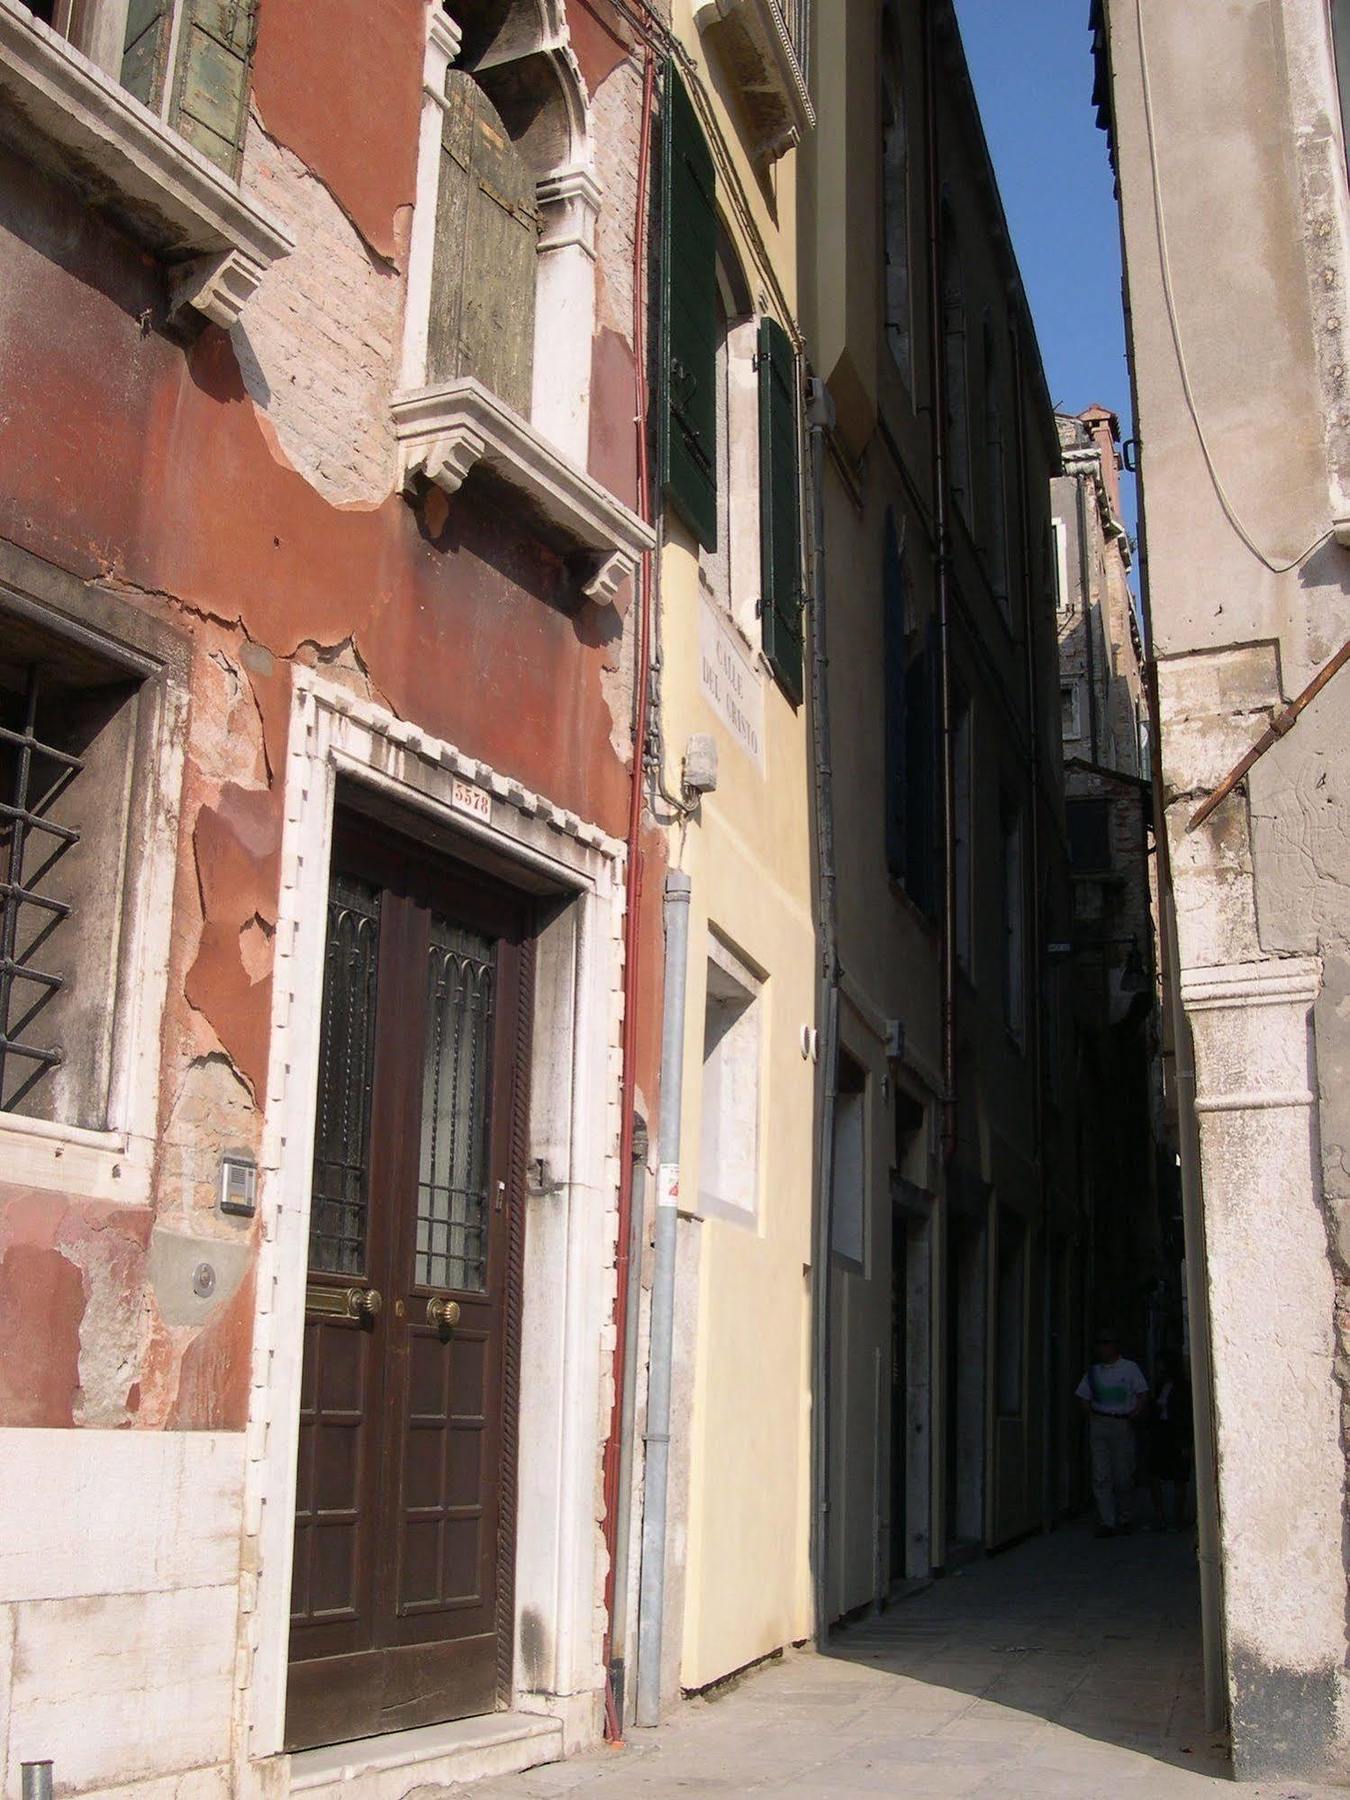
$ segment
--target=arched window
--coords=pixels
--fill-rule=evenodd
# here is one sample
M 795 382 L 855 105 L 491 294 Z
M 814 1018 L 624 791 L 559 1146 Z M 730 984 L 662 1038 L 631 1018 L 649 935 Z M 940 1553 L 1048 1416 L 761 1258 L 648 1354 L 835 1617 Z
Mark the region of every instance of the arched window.
M 441 134 L 434 259 L 428 321 L 426 380 L 431 385 L 463 375 L 473 375 L 516 411 L 528 417 L 531 405 L 536 300 L 535 283 L 540 216 L 535 200 L 535 180 L 528 161 L 482 86 L 467 72 L 452 68 L 447 72 Z
M 431 13 L 403 369 L 404 388 L 420 389 L 471 376 L 552 442 L 582 460 L 587 447 L 591 336 L 594 313 L 594 232 L 601 191 L 591 171 L 586 93 L 557 0 L 454 0 Z
M 886 7 L 882 21 L 882 130 L 883 240 L 885 267 L 885 320 L 887 341 L 896 364 L 908 385 L 913 386 L 910 245 L 909 152 L 907 119 L 899 41 L 899 26 L 893 7 Z
M 429 10 L 417 191 L 410 252 L 400 392 L 392 400 L 401 486 L 414 500 L 428 481 L 453 495 L 480 462 L 523 497 L 520 520 L 544 519 L 563 536 L 584 597 L 610 603 L 654 540 L 652 530 L 589 475 L 589 403 L 595 308 L 595 231 L 601 191 L 591 167 L 588 101 L 560 0 L 456 0 Z

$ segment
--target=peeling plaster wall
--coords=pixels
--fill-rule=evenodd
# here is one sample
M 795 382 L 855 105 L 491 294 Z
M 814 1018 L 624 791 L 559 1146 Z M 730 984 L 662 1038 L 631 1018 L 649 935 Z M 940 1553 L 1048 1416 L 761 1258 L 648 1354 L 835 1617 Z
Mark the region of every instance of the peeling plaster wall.
M 297 249 L 270 271 L 231 336 L 247 391 L 266 418 L 288 463 L 334 504 L 378 504 L 394 490 L 394 441 L 389 404 L 396 385 L 394 350 L 401 315 L 402 287 L 397 270 L 372 255 L 326 186 L 291 152 L 276 144 L 256 117 L 249 123 L 243 180 L 289 228 Z
M 165 329 L 166 288 L 151 258 L 14 150 L 0 146 L 0 416 L 6 423 L 0 540 L 95 593 L 154 618 L 183 648 L 187 713 L 162 1012 L 152 1173 L 146 1205 L 91 1200 L 74 1175 L 20 1183 L 0 1162 L 0 1418 L 11 1469 L 77 1486 L 121 1457 L 107 1508 L 70 1516 L 78 1541 L 61 1582 L 0 1589 L 0 1643 L 24 1646 L 27 1673 L 0 1671 L 0 1718 L 13 1700 L 8 1795 L 22 1754 L 58 1754 L 58 1783 L 75 1793 L 197 1770 L 193 1792 L 228 1791 L 241 1511 L 238 1466 L 249 1409 L 260 1223 L 221 1215 L 216 1192 L 223 1150 L 260 1154 L 269 1062 L 292 669 L 310 666 L 622 840 L 630 792 L 635 610 L 577 602 L 568 571 L 506 503 L 469 488 L 413 506 L 396 493 L 388 400 L 396 385 L 421 98 L 426 0 L 268 0 L 261 12 L 242 185 L 289 225 L 298 247 L 272 269 L 231 335 L 211 325 L 187 340 Z M 642 73 L 624 26 L 603 7 L 573 7 L 578 59 L 595 102 L 596 168 L 609 188 L 600 213 L 590 466 L 625 502 L 636 503 L 631 261 Z M 640 920 L 639 1081 L 654 1096 L 661 973 L 661 840 L 647 834 L 648 880 L 659 901 Z M 61 1657 L 99 1676 L 97 1744 L 82 1752 Z M 133 1573 L 132 1540 L 203 1551 L 196 1576 L 161 1558 L 144 1578 Z M 0 1546 L 31 1529 L 0 1480 Z M 609 1337 L 595 1343 L 599 1418 L 608 1421 Z M 615 1108 L 619 1052 L 611 1045 L 599 1105 Z M 613 1258 L 613 1196 L 596 1226 L 602 1255 Z M 590 1696 L 575 1701 L 581 1738 L 598 1727 Z M 209 1299 L 192 1289 L 201 1262 L 216 1274 Z M 94 1647 L 73 1662 L 68 1647 L 79 1633 Z M 599 1443 L 593 1525 L 600 1532 Z

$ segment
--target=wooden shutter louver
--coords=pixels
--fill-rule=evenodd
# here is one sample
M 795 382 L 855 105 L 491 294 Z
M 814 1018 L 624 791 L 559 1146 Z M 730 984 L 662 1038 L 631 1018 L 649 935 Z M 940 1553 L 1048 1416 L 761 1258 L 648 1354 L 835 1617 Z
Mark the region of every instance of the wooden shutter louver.
M 883 633 L 885 750 L 885 849 L 888 872 L 895 880 L 904 881 L 907 873 L 908 832 L 907 827 L 908 774 L 907 677 L 908 628 L 905 572 L 893 518 L 888 512 L 883 557 Z
M 129 0 L 120 79 L 123 87 L 146 106 L 156 109 L 164 84 L 164 69 L 171 33 L 171 0 Z
M 658 422 L 658 465 L 663 491 L 705 547 L 715 547 L 717 536 L 716 452 L 716 244 L 715 177 L 712 156 L 683 83 L 672 61 L 667 63 L 663 84 L 661 257 Z
M 169 124 L 206 157 L 233 176 L 238 170 L 247 118 L 251 67 L 255 36 L 257 0 L 183 0 L 179 48 Z
M 539 219 L 532 171 L 483 89 L 468 73 L 452 69 L 447 75 L 443 116 L 432 289 L 428 330 L 427 381 L 430 386 L 465 375 L 473 376 L 520 415 L 528 418 L 531 406 Z
M 800 469 L 796 357 L 790 339 L 778 322 L 764 317 L 759 326 L 758 357 L 760 429 L 761 619 L 764 651 L 782 688 L 795 705 L 803 697 Z

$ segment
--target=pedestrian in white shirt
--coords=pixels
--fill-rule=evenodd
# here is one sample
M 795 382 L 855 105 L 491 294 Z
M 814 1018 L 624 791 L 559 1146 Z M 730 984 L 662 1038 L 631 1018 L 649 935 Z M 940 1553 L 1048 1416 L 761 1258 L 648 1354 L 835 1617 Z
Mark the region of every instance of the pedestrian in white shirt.
M 1104 1329 L 1097 1334 L 1096 1347 L 1099 1360 L 1093 1362 L 1074 1391 L 1088 1420 L 1093 1492 L 1099 1516 L 1097 1537 L 1113 1537 L 1127 1533 L 1133 1528 L 1136 1459 L 1135 1424 L 1147 1405 L 1149 1386 L 1137 1364 L 1121 1356 L 1117 1333 Z

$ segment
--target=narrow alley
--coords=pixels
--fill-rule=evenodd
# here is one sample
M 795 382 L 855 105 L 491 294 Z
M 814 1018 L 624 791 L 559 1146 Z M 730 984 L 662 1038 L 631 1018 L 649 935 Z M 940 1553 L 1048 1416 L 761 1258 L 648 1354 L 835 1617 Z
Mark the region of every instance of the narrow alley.
M 1232 1783 L 1223 1744 L 1204 1732 L 1197 1585 L 1191 1536 L 1142 1532 L 1123 1542 L 1099 1543 L 1085 1520 L 962 1570 L 862 1624 L 837 1632 L 828 1656 L 793 1651 L 708 1700 L 692 1703 L 659 1731 L 631 1733 L 626 1747 L 455 1790 L 475 1800 L 541 1800 L 554 1795 L 648 1797 L 763 1793 L 840 1800 L 853 1795 L 892 1794 L 910 1800 L 955 1796 L 995 1799 L 1184 1800 L 1209 1792 L 1287 1800 L 1317 1800 L 1338 1790 L 1290 1782 Z

